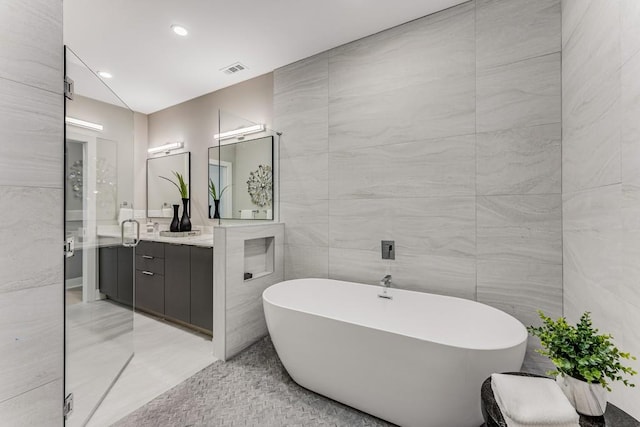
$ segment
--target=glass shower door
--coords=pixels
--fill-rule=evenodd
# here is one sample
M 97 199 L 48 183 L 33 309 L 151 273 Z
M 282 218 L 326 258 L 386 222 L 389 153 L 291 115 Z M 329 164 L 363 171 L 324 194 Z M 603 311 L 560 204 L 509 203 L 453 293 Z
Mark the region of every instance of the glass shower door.
M 66 425 L 81 426 L 87 423 L 133 355 L 134 246 L 137 242 L 138 226 L 134 219 L 133 200 L 133 112 L 67 47 L 64 52 L 67 83 L 73 82 L 73 89 L 67 98 L 65 108 L 65 233 L 67 241 L 67 256 L 65 264 L 65 396 L 72 400 L 67 409 L 71 410 L 66 416 Z

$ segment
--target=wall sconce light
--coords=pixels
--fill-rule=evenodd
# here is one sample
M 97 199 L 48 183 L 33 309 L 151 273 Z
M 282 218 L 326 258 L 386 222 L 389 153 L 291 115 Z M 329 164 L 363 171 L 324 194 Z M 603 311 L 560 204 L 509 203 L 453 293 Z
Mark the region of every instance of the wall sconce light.
M 255 133 L 261 132 L 265 130 L 265 124 L 258 124 L 253 126 L 242 128 L 217 134 L 214 135 L 214 139 L 223 140 Z
M 156 147 L 148 148 L 148 154 L 154 154 L 162 152 L 169 153 L 170 153 L 170 151 L 179 149 L 183 147 L 184 146 L 184 142 L 180 141 L 179 142 L 169 143 Z
M 69 117 L 65 117 L 65 123 L 69 124 L 74 126 L 81 127 L 97 131 L 103 131 L 103 125 L 82 120 L 75 118 Z

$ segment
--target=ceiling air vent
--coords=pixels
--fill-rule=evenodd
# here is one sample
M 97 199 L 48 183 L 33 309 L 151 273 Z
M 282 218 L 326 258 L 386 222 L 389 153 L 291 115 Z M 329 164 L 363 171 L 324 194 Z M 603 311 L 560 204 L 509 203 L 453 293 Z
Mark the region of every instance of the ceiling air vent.
M 234 74 L 244 70 L 248 68 L 244 65 L 238 62 L 235 63 L 220 70 L 227 74 Z

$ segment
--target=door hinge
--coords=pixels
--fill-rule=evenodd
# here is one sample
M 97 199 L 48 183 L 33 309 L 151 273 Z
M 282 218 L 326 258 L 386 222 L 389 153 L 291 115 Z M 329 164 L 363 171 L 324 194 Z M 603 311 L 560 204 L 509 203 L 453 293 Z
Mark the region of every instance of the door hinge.
M 65 420 L 69 418 L 73 411 L 74 400 L 73 397 L 73 393 L 70 393 L 65 397 L 63 409 L 63 413 Z
M 74 238 L 75 237 L 68 237 L 64 243 L 64 253 L 66 258 L 68 258 L 74 256 L 75 245 Z
M 73 100 L 74 98 L 74 81 L 70 78 L 67 76 L 65 76 L 64 83 L 64 94 L 67 99 Z

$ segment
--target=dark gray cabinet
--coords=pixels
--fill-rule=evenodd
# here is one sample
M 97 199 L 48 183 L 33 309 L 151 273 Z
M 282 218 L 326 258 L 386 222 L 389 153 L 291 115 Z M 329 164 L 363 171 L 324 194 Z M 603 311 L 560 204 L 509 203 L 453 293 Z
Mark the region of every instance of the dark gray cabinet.
M 109 298 L 128 305 L 133 305 L 133 248 L 114 246 L 112 247 L 101 247 L 98 252 L 98 281 L 100 291 L 105 294 Z
M 142 310 L 210 332 L 213 328 L 213 249 L 186 245 L 141 241 L 136 249 L 135 266 L 136 274 L 135 307 Z
M 117 247 L 118 259 L 118 270 L 117 293 L 117 297 L 120 302 L 132 306 L 133 304 L 133 279 L 134 271 L 133 248 L 125 247 Z
M 164 296 L 164 243 L 141 241 L 136 248 L 136 266 L 135 307 L 158 314 L 164 314 L 165 297 Z
M 190 323 L 207 330 L 212 331 L 213 327 L 213 254 L 212 248 L 194 247 L 190 247 L 190 274 L 191 278 L 190 301 Z
M 190 265 L 190 246 L 183 245 L 165 244 L 165 286 L 164 290 L 165 300 L 165 309 L 164 314 L 172 318 L 188 323 L 190 323 L 190 297 L 191 293 L 190 286 L 191 282 Z
M 163 314 L 165 301 L 164 294 L 164 276 L 147 271 L 136 270 L 136 292 L 135 290 L 136 300 L 135 307 L 141 309 L 152 312 L 156 314 Z

